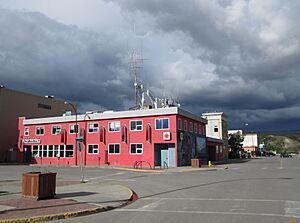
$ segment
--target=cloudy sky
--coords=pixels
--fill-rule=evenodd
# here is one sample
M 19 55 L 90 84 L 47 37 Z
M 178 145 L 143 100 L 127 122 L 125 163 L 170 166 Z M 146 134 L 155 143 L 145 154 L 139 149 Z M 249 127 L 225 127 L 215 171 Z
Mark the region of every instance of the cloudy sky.
M 155 96 L 174 95 L 179 99 L 182 107 L 197 114 L 208 111 L 224 111 L 228 114 L 230 128 L 242 128 L 249 131 L 292 130 L 300 130 L 300 0 L 169 0 L 124 0 L 120 1 L 98 0 L 25 0 L 0 0 L 0 83 L 10 88 L 42 95 L 51 95 L 78 103 L 80 111 L 93 110 L 123 110 L 134 105 L 133 77 L 129 68 L 129 56 L 133 49 L 140 52 L 145 59 L 139 78 L 145 85 L 153 91 Z

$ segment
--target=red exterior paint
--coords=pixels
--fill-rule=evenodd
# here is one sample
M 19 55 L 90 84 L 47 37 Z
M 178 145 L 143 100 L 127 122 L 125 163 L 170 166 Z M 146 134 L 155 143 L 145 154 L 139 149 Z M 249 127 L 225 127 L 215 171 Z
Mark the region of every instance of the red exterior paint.
M 114 166 L 133 166 L 136 161 L 141 161 L 148 162 L 153 168 L 154 164 L 154 144 L 161 143 L 169 144 L 171 143 L 175 144 L 176 155 L 176 164 L 178 167 L 177 145 L 178 137 L 177 139 L 178 118 L 182 119 L 182 129 L 184 120 L 187 120 L 188 124 L 188 132 L 189 130 L 189 123 L 193 121 L 193 130 L 195 132 L 194 125 L 197 125 L 197 134 L 199 134 L 199 125 L 202 131 L 201 134 L 205 136 L 205 123 L 197 121 L 181 115 L 175 114 L 171 114 L 169 115 L 161 115 L 138 117 L 93 120 L 85 119 L 85 121 L 78 121 L 79 129 L 86 129 L 85 140 L 83 144 L 82 155 L 83 165 L 100 166 L 108 164 Z M 20 153 L 18 159 L 20 163 L 24 161 L 24 147 L 29 144 L 23 143 L 24 140 L 32 139 L 36 139 L 40 140 L 40 143 L 31 143 L 31 150 L 34 145 L 57 145 L 61 146 L 66 145 L 73 145 L 74 151 L 73 157 L 31 157 L 31 163 L 65 165 L 78 165 L 81 163 L 80 158 L 80 152 L 75 148 L 76 142 L 76 138 L 79 134 L 70 134 L 70 125 L 76 123 L 74 122 L 49 123 L 25 125 L 23 124 L 24 118 L 19 118 L 19 149 Z M 169 118 L 169 129 L 155 129 L 155 120 L 159 118 Z M 133 143 L 143 143 L 143 154 L 130 154 L 130 145 Z M 142 120 L 142 131 L 130 131 L 130 120 Z M 115 122 L 120 121 L 120 132 L 111 132 L 108 130 L 109 122 Z M 52 133 L 52 127 L 57 125 L 66 130 L 66 137 L 62 137 L 62 134 L 54 135 Z M 120 144 L 120 154 L 109 154 L 109 144 Z M 96 144 L 99 145 L 97 154 L 92 154 L 88 153 L 88 145 L 92 144 Z M 98 123 L 98 132 L 88 133 L 88 123 Z M 36 135 L 36 127 L 43 126 L 44 128 L 44 135 Z M 163 132 L 171 132 L 171 140 L 163 140 Z M 105 140 L 100 141 L 100 128 L 105 129 Z M 151 140 L 147 138 L 146 133 L 147 125 L 150 125 L 151 131 Z M 122 141 L 122 128 L 126 128 L 126 137 Z M 29 135 L 25 137 L 24 132 L 25 128 L 29 128 Z

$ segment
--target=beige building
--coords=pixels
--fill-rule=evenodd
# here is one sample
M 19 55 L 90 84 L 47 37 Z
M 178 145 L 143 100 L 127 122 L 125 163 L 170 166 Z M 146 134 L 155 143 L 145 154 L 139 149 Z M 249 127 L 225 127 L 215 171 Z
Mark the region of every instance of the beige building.
M 69 104 L 65 104 L 64 101 L 55 99 L 51 96 L 45 96 L 45 97 L 17 91 L 13 90 L 0 86 L 0 162 L 16 161 L 17 150 L 18 130 L 18 117 L 25 116 L 23 117 L 30 118 L 56 116 L 61 115 L 67 111 L 74 111 L 73 107 Z
M 209 137 L 222 140 L 223 141 L 224 159 L 226 160 L 228 157 L 228 119 L 227 115 L 223 112 L 211 112 L 207 113 L 203 113 L 202 116 L 203 118 L 207 119 L 206 132 L 206 136 Z

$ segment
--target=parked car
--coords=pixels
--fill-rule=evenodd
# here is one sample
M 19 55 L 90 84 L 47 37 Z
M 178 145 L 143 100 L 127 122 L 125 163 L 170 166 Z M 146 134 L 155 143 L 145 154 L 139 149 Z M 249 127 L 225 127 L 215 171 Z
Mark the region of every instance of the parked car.
M 291 158 L 292 156 L 293 155 L 283 152 L 285 153 L 281 153 L 280 156 L 282 158 Z

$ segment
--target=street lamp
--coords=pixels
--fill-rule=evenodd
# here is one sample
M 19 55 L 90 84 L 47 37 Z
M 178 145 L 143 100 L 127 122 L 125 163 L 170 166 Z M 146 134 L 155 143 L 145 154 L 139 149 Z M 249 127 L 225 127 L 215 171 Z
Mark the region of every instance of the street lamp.
M 75 129 L 74 127 L 76 136 L 75 143 L 75 165 L 77 165 L 77 157 L 78 143 L 81 143 L 78 140 L 78 133 L 79 129 L 77 119 L 77 111 L 76 107 L 71 103 L 66 101 L 63 103 L 68 104 L 73 108 L 73 109 L 75 113 Z M 84 175 L 83 171 L 82 156 L 82 148 L 78 147 L 80 148 L 80 166 L 82 178 L 81 181 L 82 184 L 84 181 Z

